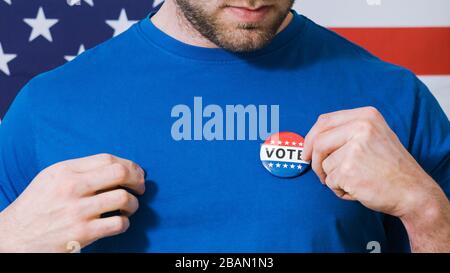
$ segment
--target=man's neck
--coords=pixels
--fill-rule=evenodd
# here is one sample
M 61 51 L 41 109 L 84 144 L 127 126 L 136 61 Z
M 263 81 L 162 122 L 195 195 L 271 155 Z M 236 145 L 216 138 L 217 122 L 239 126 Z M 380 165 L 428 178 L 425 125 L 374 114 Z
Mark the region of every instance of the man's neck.
M 163 4 L 159 10 L 151 19 L 151 20 L 156 27 L 168 35 L 175 39 L 187 44 L 200 47 L 211 48 L 217 48 L 218 46 L 213 43 L 200 34 L 183 15 L 176 5 L 173 0 L 166 0 Z M 289 13 L 278 30 L 277 34 L 288 26 L 293 17 L 292 13 Z

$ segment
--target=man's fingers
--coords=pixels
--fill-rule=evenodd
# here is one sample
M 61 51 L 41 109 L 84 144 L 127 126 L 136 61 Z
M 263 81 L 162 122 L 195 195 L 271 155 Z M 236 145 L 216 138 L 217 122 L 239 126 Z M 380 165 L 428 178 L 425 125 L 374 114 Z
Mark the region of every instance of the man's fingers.
M 101 218 L 93 220 L 88 223 L 88 227 L 87 229 L 89 233 L 89 238 L 91 242 L 107 237 L 114 236 L 125 232 L 129 228 L 130 224 L 128 217 L 124 216 L 112 216 L 114 217 Z
M 119 163 L 125 165 L 129 165 L 133 163 L 129 160 L 125 159 L 106 153 L 101 153 L 103 154 L 98 154 L 81 158 L 68 160 L 63 162 L 62 163 L 69 167 L 72 171 L 77 172 L 87 172 L 101 168 L 115 163 Z
M 381 114 L 373 107 L 364 107 L 348 110 L 343 110 L 321 115 L 318 119 L 305 138 L 304 147 L 302 154 L 302 160 L 308 161 L 312 159 L 312 155 L 313 143 L 318 135 L 323 132 L 342 125 L 347 123 L 353 120 L 360 119 L 373 119 L 380 118 Z
M 325 184 L 335 193 L 335 195 L 342 199 L 350 201 L 354 201 L 355 199 L 341 187 L 341 184 L 345 182 L 340 180 L 343 179 L 339 176 L 337 171 L 334 171 L 327 175 L 327 176 L 325 180 Z
M 323 163 L 328 157 L 333 155 L 332 153 L 336 151 L 343 146 L 349 141 L 352 136 L 351 134 L 352 130 L 352 126 L 351 122 L 346 124 L 329 130 L 317 135 L 315 140 L 312 144 L 312 167 L 320 179 L 322 183 L 325 183 L 326 172 L 323 168 Z
M 321 166 L 325 175 L 329 174 L 339 167 L 340 164 L 346 160 L 346 155 L 348 152 L 346 148 L 348 146 L 345 144 L 334 151 L 325 158 L 322 162 Z
M 314 142 L 316 141 L 318 135 L 326 131 L 334 128 L 355 119 L 355 115 L 350 111 L 357 111 L 355 110 L 342 110 L 344 111 L 339 111 L 326 114 L 320 115 L 316 122 L 310 130 L 305 138 L 304 147 L 302 154 L 302 159 L 306 161 L 311 160 L 314 146 Z
M 115 211 L 121 211 L 124 215 L 129 216 L 133 215 L 138 209 L 139 205 L 137 198 L 123 189 L 119 189 L 115 190 L 106 192 L 90 197 L 85 200 L 86 204 L 86 213 L 91 217 L 97 217 L 105 213 Z
M 110 154 L 103 153 L 105 154 L 98 154 L 90 156 L 79 158 L 67 160 L 60 163 L 64 165 L 70 169 L 75 172 L 85 172 L 97 169 L 114 163 L 119 161 L 119 158 Z
M 84 188 L 81 191 L 87 194 L 93 194 L 99 191 L 121 187 L 125 187 L 133 191 L 138 194 L 143 194 L 145 191 L 145 179 L 143 170 L 131 161 L 124 161 L 120 163 L 119 162 L 104 166 L 100 168 L 87 172 L 77 174 L 83 182 L 79 186 Z

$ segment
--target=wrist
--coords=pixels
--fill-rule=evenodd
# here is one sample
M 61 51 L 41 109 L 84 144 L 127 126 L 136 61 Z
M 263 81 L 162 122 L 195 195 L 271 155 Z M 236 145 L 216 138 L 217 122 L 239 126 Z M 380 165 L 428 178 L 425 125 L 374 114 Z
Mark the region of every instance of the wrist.
M 422 180 L 423 186 L 413 189 L 408 198 L 409 202 L 407 202 L 408 206 L 399 217 L 407 231 L 411 246 L 412 252 L 437 252 L 443 248 L 439 244 L 449 240 L 450 209 L 448 200 L 445 194 L 436 182 L 430 178 L 432 183 Z
M 14 232 L 17 228 L 12 222 L 10 218 L 7 214 L 6 209 L 0 213 L 0 253 L 16 253 L 25 252 L 23 248 L 23 244 L 18 241 L 19 237 Z
M 0 253 L 5 253 L 12 252 L 10 237 L 8 233 L 8 229 L 7 225 L 8 225 L 7 221 L 6 221 L 4 213 L 2 213 L 4 212 L 0 213 Z
M 405 197 L 399 217 L 402 221 L 409 223 L 413 223 L 422 221 L 431 220 L 439 216 L 442 202 L 446 199 L 445 195 L 437 183 L 432 178 L 427 175 L 421 177 L 417 177 L 415 183 L 408 187 L 408 192 Z
M 396 217 L 397 216 L 403 221 L 409 222 L 419 220 L 427 215 L 431 217 L 439 211 L 439 204 L 443 199 L 448 200 L 440 187 L 425 171 L 421 170 L 419 171 L 404 177 L 403 189 L 398 196 L 402 198 L 399 204 Z
M 416 199 L 414 206 L 409 209 L 403 214 L 399 217 L 400 219 L 408 230 L 420 227 L 425 228 L 423 227 L 429 226 L 433 227 L 434 223 L 441 218 L 442 212 L 442 206 L 438 196 L 429 194 L 431 195 L 427 197 L 421 197 L 420 199 Z

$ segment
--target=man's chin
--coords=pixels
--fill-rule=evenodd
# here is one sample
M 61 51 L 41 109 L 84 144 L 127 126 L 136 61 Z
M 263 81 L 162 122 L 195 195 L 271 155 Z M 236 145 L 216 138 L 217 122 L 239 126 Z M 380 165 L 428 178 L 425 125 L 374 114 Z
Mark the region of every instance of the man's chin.
M 265 47 L 271 41 L 275 34 L 271 34 L 257 29 L 240 29 L 238 30 L 228 31 L 226 35 L 222 35 L 218 42 L 218 46 L 232 52 L 240 53 L 249 52 L 261 49 Z M 231 36 L 230 33 L 235 33 Z
M 268 43 L 266 42 L 261 42 L 249 41 L 245 43 L 242 43 L 242 41 L 238 44 L 229 43 L 220 45 L 220 47 L 226 50 L 237 53 L 248 53 L 254 51 L 259 50 L 265 47 Z

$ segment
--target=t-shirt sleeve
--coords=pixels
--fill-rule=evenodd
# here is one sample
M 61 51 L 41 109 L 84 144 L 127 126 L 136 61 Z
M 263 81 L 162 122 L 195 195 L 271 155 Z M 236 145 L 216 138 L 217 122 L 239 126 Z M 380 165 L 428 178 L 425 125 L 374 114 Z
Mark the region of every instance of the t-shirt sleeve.
M 429 175 L 439 184 L 449 198 L 450 196 L 450 123 L 448 118 L 443 110 L 428 89 L 422 82 L 418 81 L 418 92 L 414 112 L 414 116 L 412 120 L 410 144 L 410 152 Z
M 450 123 L 448 118 L 436 99 L 425 85 L 420 80 L 416 79 L 414 104 L 411 113 L 408 126 L 410 131 L 408 150 L 422 167 L 440 186 L 446 194 L 448 199 L 450 195 Z M 406 231 L 398 218 L 386 216 L 385 224 L 386 230 L 386 234 L 389 244 L 388 251 L 397 252 L 410 251 L 409 242 Z
M 33 129 L 32 113 L 33 112 L 29 97 L 30 93 L 30 86 L 28 83 L 19 93 L 13 102 L 0 125 L 0 212 L 14 201 L 32 180 L 36 174 L 37 167 L 36 163 L 35 142 L 35 133 Z

